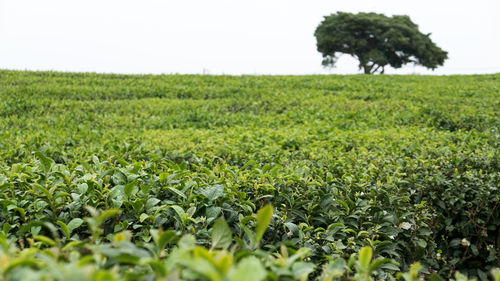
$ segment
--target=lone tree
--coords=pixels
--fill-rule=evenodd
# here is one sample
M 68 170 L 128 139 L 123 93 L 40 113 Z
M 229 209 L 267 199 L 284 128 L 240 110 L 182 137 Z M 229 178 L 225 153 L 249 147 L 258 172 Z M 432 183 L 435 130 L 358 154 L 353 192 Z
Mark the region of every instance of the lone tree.
M 338 53 L 349 54 L 359 60 L 359 68 L 364 70 L 364 74 L 384 73 L 384 68 L 387 64 L 395 68 L 400 68 L 403 64 L 412 63 L 433 69 L 443 64 L 448 53 L 440 48 L 429 38 L 430 34 L 424 34 L 419 31 L 417 26 L 408 16 L 400 15 L 389 17 L 382 14 L 370 13 L 360 13 L 356 14 L 339 12 L 325 17 L 316 30 L 314 34 L 317 40 L 317 50 L 323 54 L 323 66 L 334 66 L 338 58 Z

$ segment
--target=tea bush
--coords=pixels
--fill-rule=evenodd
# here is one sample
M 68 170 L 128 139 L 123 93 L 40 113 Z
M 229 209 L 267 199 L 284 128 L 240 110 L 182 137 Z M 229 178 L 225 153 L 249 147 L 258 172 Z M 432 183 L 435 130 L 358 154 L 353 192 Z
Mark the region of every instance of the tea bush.
M 125 75 L 11 71 L 0 70 L 0 263 L 0 280 L 305 280 L 438 279 L 499 278 L 491 271 L 500 266 L 500 163 L 499 159 L 500 97 L 500 75 L 456 76 L 255 76 Z

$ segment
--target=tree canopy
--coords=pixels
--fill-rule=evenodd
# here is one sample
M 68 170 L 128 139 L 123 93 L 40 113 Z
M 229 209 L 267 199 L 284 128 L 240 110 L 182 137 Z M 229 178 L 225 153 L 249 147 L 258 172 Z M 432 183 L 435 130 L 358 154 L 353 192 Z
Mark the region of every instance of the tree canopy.
M 317 49 L 323 56 L 323 66 L 334 66 L 340 54 L 348 54 L 359 60 L 359 66 L 366 74 L 383 73 L 385 66 L 389 65 L 395 68 L 399 68 L 408 63 L 412 63 L 432 69 L 442 65 L 447 58 L 447 52 L 438 47 L 430 38 L 430 34 L 424 34 L 419 31 L 418 27 L 407 15 L 396 15 L 389 17 L 382 14 L 370 13 L 361 13 L 355 14 L 343 12 L 339 12 L 325 17 L 323 21 L 319 24 L 314 34 L 317 40 Z

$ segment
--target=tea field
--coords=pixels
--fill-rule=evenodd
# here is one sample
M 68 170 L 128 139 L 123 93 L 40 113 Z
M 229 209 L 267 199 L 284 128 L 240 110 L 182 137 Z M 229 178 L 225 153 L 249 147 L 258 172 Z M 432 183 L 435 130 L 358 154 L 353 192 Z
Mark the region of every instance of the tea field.
M 435 280 L 500 279 L 494 268 L 500 268 L 500 74 L 468 76 L 217 76 L 186 75 L 132 75 L 14 71 L 0 70 L 0 280 L 367 280 Z

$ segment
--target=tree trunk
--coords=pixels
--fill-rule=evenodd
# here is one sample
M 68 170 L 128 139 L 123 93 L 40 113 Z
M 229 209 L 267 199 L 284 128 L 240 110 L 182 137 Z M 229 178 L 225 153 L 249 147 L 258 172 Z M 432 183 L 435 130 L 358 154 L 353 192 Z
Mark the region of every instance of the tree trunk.
M 374 68 L 372 72 L 371 70 L 372 74 L 375 74 L 377 71 L 381 66 L 382 65 L 378 65 L 375 69 Z M 380 75 L 382 73 L 381 71 Z
M 370 65 L 366 64 L 361 64 L 362 67 L 364 71 L 364 74 L 374 74 L 382 67 L 380 74 L 383 74 L 385 69 L 384 70 L 384 66 L 380 65 L 377 65 L 375 68 L 375 64 Z

